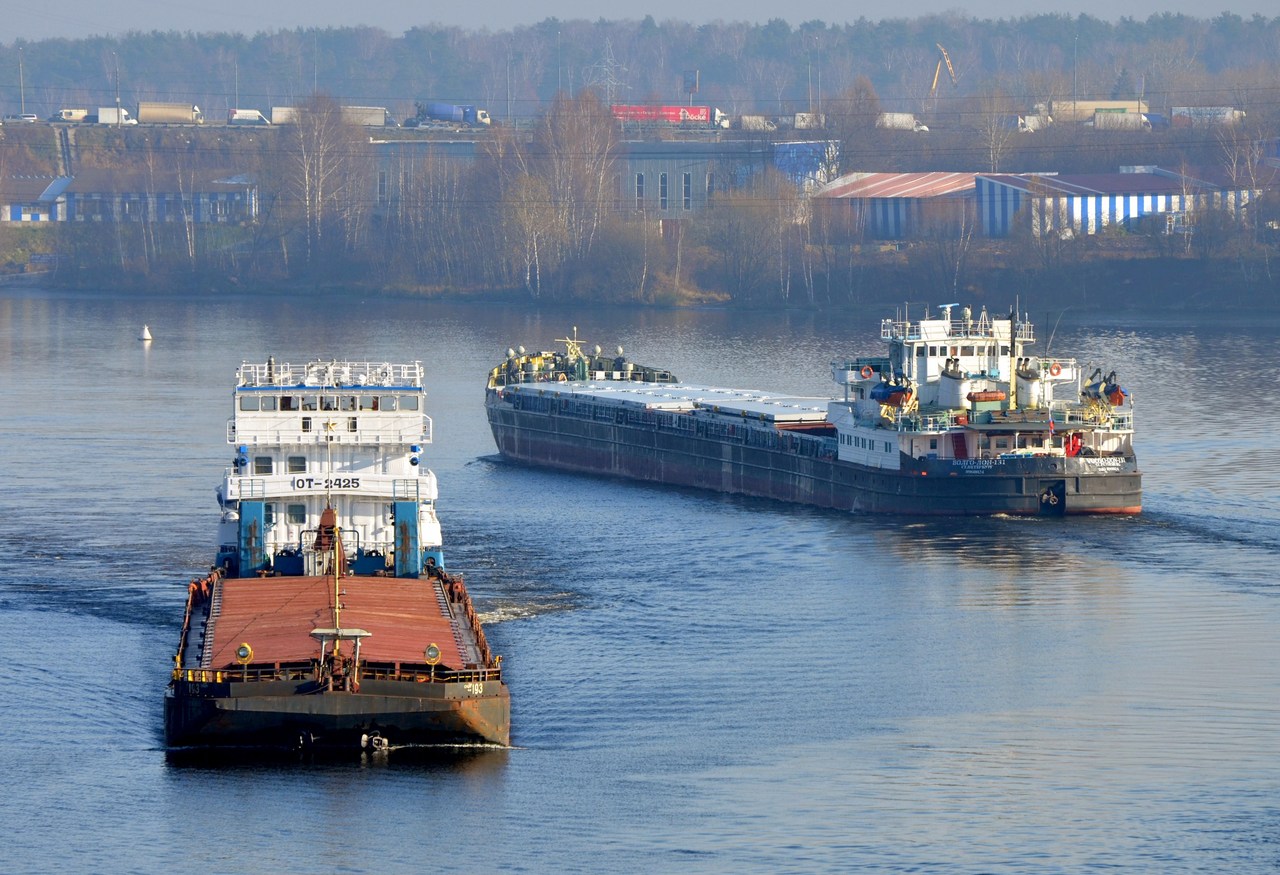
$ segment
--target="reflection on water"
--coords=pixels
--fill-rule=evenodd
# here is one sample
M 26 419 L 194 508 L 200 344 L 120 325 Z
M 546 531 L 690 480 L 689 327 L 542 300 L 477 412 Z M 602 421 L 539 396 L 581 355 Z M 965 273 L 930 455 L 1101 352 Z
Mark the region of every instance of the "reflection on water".
M 856 516 L 760 500 L 529 469 L 496 461 L 483 410 L 483 376 L 508 346 L 548 347 L 578 324 L 580 336 L 700 382 L 826 395 L 831 358 L 878 352 L 878 313 L 828 315 L 626 310 L 530 310 L 389 300 L 112 299 L 0 289 L 0 378 L 6 387 L 4 490 L 0 490 L 0 640 L 5 641 L 6 732 L 0 735 L 0 805 L 13 829 L 8 864 L 15 871 L 168 871 L 176 860 L 210 871 L 252 870 L 445 871 L 1094 871 L 1266 871 L 1280 867 L 1274 788 L 1280 776 L 1276 583 L 1280 481 L 1272 361 L 1277 325 L 1064 318 L 1053 333 L 1053 351 L 1116 369 L 1136 400 L 1146 513 L 1130 519 L 926 519 Z M 217 514 L 212 489 L 231 458 L 224 438 L 235 365 L 270 354 L 284 360 L 344 356 L 424 361 L 435 437 L 428 456 L 441 484 L 440 510 L 451 567 L 463 572 L 506 668 L 513 699 L 513 750 L 419 749 L 345 755 L 163 752 L 160 709 L 187 580 L 210 562 Z M 1248 386 L 1247 412 L 1223 404 L 1222 386 Z M 156 339 L 144 347 L 135 337 L 145 321 Z

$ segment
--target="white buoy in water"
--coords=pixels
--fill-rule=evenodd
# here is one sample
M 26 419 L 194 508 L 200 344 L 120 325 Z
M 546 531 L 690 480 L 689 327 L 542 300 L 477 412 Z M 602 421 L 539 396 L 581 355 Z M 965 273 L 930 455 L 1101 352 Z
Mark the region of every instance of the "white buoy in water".
M 152 341 L 152 336 L 148 325 L 144 324 L 138 339 L 141 341 L 146 342 Z

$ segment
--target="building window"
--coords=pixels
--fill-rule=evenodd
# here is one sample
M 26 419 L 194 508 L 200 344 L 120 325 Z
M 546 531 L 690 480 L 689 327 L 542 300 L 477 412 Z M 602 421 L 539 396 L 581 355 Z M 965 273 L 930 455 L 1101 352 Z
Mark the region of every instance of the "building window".
M 307 469 L 307 461 L 305 456 L 289 456 L 287 459 L 287 469 L 288 473 L 306 473 Z
M 271 456 L 258 456 L 254 458 L 254 475 L 269 475 L 273 473 L 273 461 Z
M 305 504 L 288 504 L 287 508 L 288 522 L 293 525 L 301 525 L 305 523 L 306 519 L 306 508 Z
M 664 172 L 660 174 L 659 181 L 659 191 L 660 209 L 664 210 L 668 210 L 668 174 Z
M 635 189 L 636 193 L 636 209 L 643 209 L 644 203 L 644 173 L 637 173 Z
M 687 172 L 682 175 L 682 204 L 684 210 L 691 210 L 692 174 Z

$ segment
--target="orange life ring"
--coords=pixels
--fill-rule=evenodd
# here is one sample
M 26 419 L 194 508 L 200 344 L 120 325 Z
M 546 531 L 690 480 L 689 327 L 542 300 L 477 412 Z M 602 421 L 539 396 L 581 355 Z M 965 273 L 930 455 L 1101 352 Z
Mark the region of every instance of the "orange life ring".
M 872 367 L 868 365 L 864 365 L 861 370 L 860 374 L 863 379 L 868 379 L 875 373 Z
M 1051 376 L 1057 376 L 1061 374 L 1062 369 L 1059 363 L 1055 362 L 1049 367 L 1049 372 Z

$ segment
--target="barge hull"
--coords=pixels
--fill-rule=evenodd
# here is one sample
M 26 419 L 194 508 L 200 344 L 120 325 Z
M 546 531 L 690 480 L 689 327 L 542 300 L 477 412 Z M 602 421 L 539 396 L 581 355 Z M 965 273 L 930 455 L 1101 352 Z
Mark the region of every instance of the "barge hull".
M 479 696 L 464 690 L 465 684 L 434 684 L 430 695 L 413 696 L 370 693 L 321 692 L 239 695 L 238 685 L 178 682 L 165 700 L 166 743 L 171 747 L 252 746 L 292 748 L 297 746 L 358 747 L 362 735 L 378 734 L 395 745 L 481 743 L 508 746 L 510 739 L 510 705 L 507 687 L 498 682 L 485 682 Z
M 957 464 L 947 460 L 917 460 L 904 456 L 900 470 L 876 469 L 836 460 L 819 438 L 797 435 L 802 451 L 790 452 L 749 445 L 747 436 L 753 425 L 741 426 L 741 443 L 682 433 L 526 411 L 491 399 L 487 411 L 500 455 L 520 462 L 574 472 L 606 475 L 859 512 L 923 515 L 990 515 L 1135 514 L 1141 511 L 1141 476 L 1133 459 L 1088 460 L 1053 457 Z

